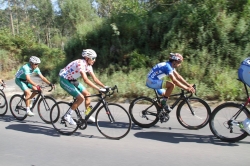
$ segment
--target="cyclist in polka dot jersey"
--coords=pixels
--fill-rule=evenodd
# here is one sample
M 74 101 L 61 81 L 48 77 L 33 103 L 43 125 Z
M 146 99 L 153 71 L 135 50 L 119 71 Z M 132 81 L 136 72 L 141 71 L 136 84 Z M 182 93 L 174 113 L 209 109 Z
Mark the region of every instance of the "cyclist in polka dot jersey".
M 82 77 L 83 81 L 90 86 L 100 92 L 105 92 L 108 87 L 103 84 L 95 75 L 93 71 L 92 65 L 93 65 L 96 59 L 97 55 L 95 51 L 91 49 L 85 49 L 87 50 L 83 50 L 82 55 L 84 59 L 80 59 L 73 61 L 67 65 L 64 69 L 61 70 L 59 74 L 60 78 L 60 86 L 71 95 L 76 98 L 76 100 L 71 107 L 71 109 L 67 112 L 69 113 L 64 116 L 64 119 L 69 122 L 68 123 L 72 125 L 76 125 L 75 121 L 72 119 L 71 115 L 80 104 L 85 100 L 85 106 L 86 110 L 90 110 L 90 107 L 91 99 L 85 97 L 90 95 L 90 94 L 87 90 L 81 83 L 77 81 L 77 78 Z M 91 81 L 88 78 L 86 73 L 89 73 L 95 83 L 95 84 Z M 89 117 L 89 121 L 93 122 L 95 121 L 94 117 Z

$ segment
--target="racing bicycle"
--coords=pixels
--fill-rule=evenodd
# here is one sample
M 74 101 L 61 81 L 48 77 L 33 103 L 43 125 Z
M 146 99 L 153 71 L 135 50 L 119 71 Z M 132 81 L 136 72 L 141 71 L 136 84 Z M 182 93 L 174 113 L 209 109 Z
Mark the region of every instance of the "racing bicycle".
M 203 100 L 197 97 L 193 97 L 193 94 L 190 92 L 185 92 L 182 88 L 180 93 L 173 94 L 169 97 L 174 98 L 174 103 L 169 108 L 174 109 L 178 105 L 176 113 L 177 118 L 180 124 L 184 127 L 191 130 L 195 130 L 200 129 L 204 127 L 208 124 L 211 111 L 210 106 Z M 129 111 L 132 121 L 137 125 L 143 128 L 148 128 L 154 126 L 159 120 L 161 123 L 166 122 L 170 119 L 169 112 L 163 109 L 160 104 L 163 97 L 158 95 L 157 90 L 154 88 L 155 98 L 151 98 L 142 96 L 137 98 L 132 101 L 129 107 Z M 193 87 L 196 89 L 195 84 Z
M 125 108 L 118 104 L 105 102 L 105 98 L 108 96 L 110 97 L 115 91 L 119 92 L 117 86 L 110 88 L 106 88 L 106 93 L 100 93 L 88 96 L 86 97 L 98 97 L 98 101 L 92 109 L 88 115 L 84 116 L 78 108 L 71 114 L 71 118 L 72 117 L 76 123 L 76 125 L 71 125 L 63 118 L 68 112 L 72 105 L 76 100 L 74 97 L 72 102 L 67 102 L 61 101 L 56 103 L 52 108 L 50 116 L 50 119 L 54 128 L 60 133 L 64 135 L 70 135 L 74 133 L 78 128 L 82 130 L 87 129 L 87 121 L 92 114 L 97 110 L 95 117 L 95 121 L 97 128 L 101 134 L 107 138 L 112 139 L 120 139 L 126 136 L 129 132 L 131 128 L 131 119 L 128 113 Z
M 240 80 L 238 79 L 240 82 L 244 84 L 245 91 L 247 96 L 246 101 L 242 104 L 234 102 L 228 102 L 221 104 L 214 109 L 211 115 L 209 124 L 210 128 L 210 129 L 214 135 L 215 136 L 221 140 L 227 142 L 236 142 L 241 140 L 248 136 L 248 135 L 249 134 L 239 127 L 239 124 L 243 121 L 248 117 L 250 117 L 250 113 L 247 107 L 247 106 L 250 102 L 250 99 L 247 87 L 247 85 Z
M 43 94 L 43 91 L 37 90 L 31 90 L 31 92 L 33 92 L 37 93 L 36 98 L 32 99 L 31 99 L 32 104 L 31 109 L 32 113 L 37 103 L 37 110 L 40 117 L 45 123 L 50 123 L 50 114 L 51 108 L 56 102 L 57 101 L 53 98 L 49 96 Z M 13 116 L 18 120 L 23 120 L 27 117 L 26 110 L 25 97 L 24 92 L 21 96 L 21 94 L 16 94 L 11 97 L 9 105 L 10 106 L 10 110 Z M 47 91 L 50 92 L 53 90 L 53 86 L 40 86 L 42 90 L 47 87 L 51 87 L 52 88 Z
M 8 108 L 8 104 L 6 96 L 3 90 L 4 90 L 4 86 L 2 84 L 0 87 L 0 116 L 4 116 L 7 112 Z M 3 79 L 2 81 L 4 82 Z

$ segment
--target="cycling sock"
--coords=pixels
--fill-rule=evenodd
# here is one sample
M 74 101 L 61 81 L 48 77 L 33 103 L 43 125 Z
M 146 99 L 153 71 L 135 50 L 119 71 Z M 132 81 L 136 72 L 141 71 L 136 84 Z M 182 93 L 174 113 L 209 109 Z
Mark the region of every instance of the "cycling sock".
M 70 108 L 68 112 L 68 114 L 70 114 L 71 115 L 74 110 L 73 110 Z
M 27 106 L 26 111 L 30 111 L 30 107 L 28 107 Z

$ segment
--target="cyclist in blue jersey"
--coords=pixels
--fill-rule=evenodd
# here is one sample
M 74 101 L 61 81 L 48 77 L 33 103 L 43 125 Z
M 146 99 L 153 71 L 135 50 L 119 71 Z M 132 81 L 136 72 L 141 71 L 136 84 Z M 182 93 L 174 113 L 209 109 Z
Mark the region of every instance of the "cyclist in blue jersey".
M 30 99 L 31 99 L 37 94 L 35 93 L 31 93 L 31 90 L 29 89 L 37 90 L 41 90 L 39 85 L 33 81 L 31 79 L 30 75 L 34 73 L 38 75 L 42 80 L 43 81 L 53 87 L 55 86 L 43 76 L 38 66 L 41 62 L 39 58 L 35 56 L 31 56 L 28 63 L 22 66 L 17 72 L 15 76 L 15 83 L 20 87 L 23 92 L 24 90 L 25 98 L 27 100 L 25 100 L 27 115 L 30 116 L 34 116 L 33 112 L 30 109 Z
M 240 66 L 238 70 L 238 76 L 241 81 L 245 83 L 250 87 L 250 57 L 247 58 L 243 61 L 242 61 Z M 250 117 L 248 117 L 242 122 L 243 123 L 239 126 L 243 129 L 249 134 L 250 134 Z
M 181 54 L 177 53 L 170 53 L 170 57 L 168 61 L 159 63 L 153 67 L 149 73 L 148 73 L 146 82 L 146 86 L 153 89 L 157 89 L 157 93 L 162 96 L 163 96 L 163 100 L 161 102 L 162 107 L 167 111 L 171 111 L 171 108 L 167 105 L 167 101 L 173 90 L 175 86 L 177 86 L 181 88 L 190 92 L 195 93 L 195 88 L 194 90 L 193 85 L 188 83 L 175 69 L 179 67 L 183 61 L 183 58 Z M 163 81 L 163 77 L 164 77 L 167 76 L 172 80 L 170 81 Z

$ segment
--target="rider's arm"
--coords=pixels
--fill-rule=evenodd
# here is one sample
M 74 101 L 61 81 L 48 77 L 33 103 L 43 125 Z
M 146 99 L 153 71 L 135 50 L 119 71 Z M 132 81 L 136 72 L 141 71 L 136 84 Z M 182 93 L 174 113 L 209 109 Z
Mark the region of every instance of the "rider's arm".
M 192 85 L 187 82 L 177 71 L 174 71 L 174 74 L 177 80 L 180 81 L 180 82 L 188 87 L 192 87 Z
M 43 81 L 48 84 L 50 85 L 51 83 L 52 82 L 48 81 L 46 77 L 45 77 L 41 74 L 39 74 L 39 76 L 42 80 Z
M 169 74 L 169 77 L 175 85 L 183 89 L 188 90 L 188 86 L 187 86 L 181 82 L 176 78 L 175 74 Z
M 84 71 L 80 71 L 80 73 L 84 82 L 93 88 L 94 88 L 98 90 L 101 89 L 93 83 L 93 82 L 89 80 L 85 72 Z
M 26 76 L 27 83 L 28 82 L 34 86 L 38 86 L 37 85 L 33 80 L 32 82 L 30 75 L 28 73 Z
M 103 87 L 104 89 L 105 87 L 105 85 L 95 76 L 94 72 L 89 72 L 90 76 L 91 76 L 95 83 Z
M 185 79 L 176 71 L 173 71 L 173 74 L 170 74 L 169 76 L 173 82 L 175 84 L 179 87 L 190 92 L 194 93 L 195 91 L 195 90 L 191 84 L 187 83 Z

